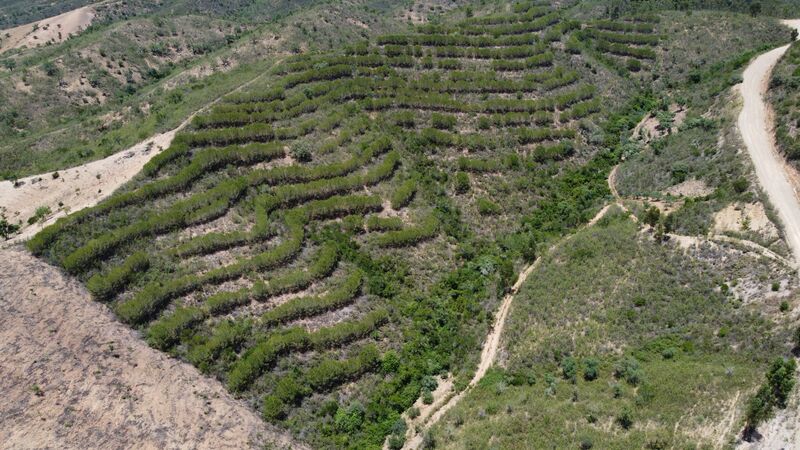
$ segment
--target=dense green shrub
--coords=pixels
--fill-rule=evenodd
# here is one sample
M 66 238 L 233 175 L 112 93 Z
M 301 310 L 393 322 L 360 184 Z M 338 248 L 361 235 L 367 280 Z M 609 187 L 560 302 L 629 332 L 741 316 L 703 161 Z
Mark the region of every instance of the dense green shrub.
M 490 200 L 486 198 L 481 197 L 476 200 L 476 204 L 479 214 L 486 216 L 489 215 L 495 215 L 500 214 L 501 210 L 500 206 Z
M 337 309 L 353 302 L 360 289 L 363 276 L 360 271 L 354 271 L 336 288 L 321 296 L 301 297 L 290 300 L 273 308 L 261 316 L 261 322 L 267 326 L 273 326 L 293 320 L 320 314 L 326 311 Z
M 390 200 L 393 209 L 399 209 L 408 205 L 416 193 L 417 185 L 416 181 L 412 179 L 406 179 L 393 193 Z
M 402 247 L 416 244 L 422 241 L 432 238 L 438 234 L 439 230 L 439 223 L 434 215 L 429 215 L 418 225 L 405 228 L 401 230 L 394 231 L 390 231 L 374 236 L 373 243 L 379 247 Z
M 454 189 L 456 193 L 463 194 L 469 191 L 470 187 L 470 181 L 469 176 L 467 173 L 459 171 L 455 174 L 454 185 Z
M 195 307 L 177 307 L 174 312 L 168 315 L 151 325 L 147 332 L 146 339 L 150 345 L 161 350 L 166 350 L 177 342 L 182 331 L 203 320 L 206 316 L 204 312 L 200 309 Z
M 98 300 L 105 301 L 111 299 L 128 285 L 135 276 L 148 269 L 150 262 L 148 256 L 145 252 L 137 252 L 127 258 L 122 265 L 115 267 L 104 274 L 98 273 L 88 280 L 86 286 L 90 293 Z
M 364 225 L 368 231 L 386 231 L 402 229 L 403 225 L 402 219 L 399 217 L 382 217 L 375 215 L 371 215 L 366 218 Z

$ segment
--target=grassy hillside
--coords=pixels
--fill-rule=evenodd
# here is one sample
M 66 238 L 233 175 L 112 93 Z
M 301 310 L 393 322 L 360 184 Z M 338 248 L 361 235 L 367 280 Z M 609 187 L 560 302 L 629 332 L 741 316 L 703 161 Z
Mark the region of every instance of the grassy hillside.
M 129 2 L 125 8 L 98 5 L 98 17 L 94 25 L 80 35 L 64 42 L 31 49 L 19 49 L 0 54 L 0 95 L 7 100 L 0 105 L 0 133 L 4 138 L 0 148 L 0 176 L 9 179 L 71 166 L 115 153 L 157 133 L 174 128 L 192 112 L 266 71 L 275 60 L 293 54 L 340 47 L 345 43 L 405 27 L 405 5 L 385 5 L 382 1 L 364 0 L 348 2 L 311 2 L 307 4 L 259 3 L 248 8 L 262 8 L 258 14 L 226 11 L 210 12 L 205 3 L 191 2 L 191 6 L 168 2 L 156 8 L 152 3 Z M 442 13 L 445 8 L 433 7 L 420 17 Z
M 463 381 L 472 376 L 481 342 L 499 298 L 513 284 L 515 267 L 534 257 L 538 243 L 560 235 L 589 219 L 608 192 L 605 177 L 616 160 L 620 132 L 635 124 L 651 97 L 631 97 L 651 71 L 650 43 L 613 44 L 602 30 L 630 22 L 576 22 L 543 5 L 520 3 L 486 11 L 478 9 L 458 23 L 443 21 L 349 45 L 343 51 L 286 58 L 262 79 L 203 113 L 127 187 L 96 207 L 72 215 L 40 233 L 28 245 L 36 253 L 84 280 L 97 299 L 108 303 L 120 319 L 141 330 L 152 345 L 188 361 L 224 381 L 232 392 L 245 398 L 269 420 L 280 423 L 314 445 L 359 448 L 380 446 L 387 434 L 402 435 L 400 414 L 432 387 L 434 375 L 449 371 Z M 611 66 L 608 61 L 640 61 L 635 71 Z M 653 34 L 644 29 L 614 34 L 637 39 Z M 602 105 L 600 98 L 613 95 L 614 100 Z M 599 64 L 594 54 L 609 55 Z
M 595 226 L 580 232 L 546 256 L 514 301 L 503 340 L 506 348 L 499 367 L 488 374 L 427 438 L 438 448 L 708 448 L 728 443 L 741 430 L 744 400 L 762 381 L 766 367 L 773 355 L 787 354 L 788 316 L 778 312 L 778 300 L 771 297 L 771 282 L 790 275 L 787 269 L 740 254 L 738 262 L 719 268 L 695 257 L 703 253 L 712 262 L 713 246 L 687 255 L 673 245 L 656 243 L 626 216 L 612 212 Z M 740 292 L 727 286 L 754 284 L 758 299 L 743 304 Z

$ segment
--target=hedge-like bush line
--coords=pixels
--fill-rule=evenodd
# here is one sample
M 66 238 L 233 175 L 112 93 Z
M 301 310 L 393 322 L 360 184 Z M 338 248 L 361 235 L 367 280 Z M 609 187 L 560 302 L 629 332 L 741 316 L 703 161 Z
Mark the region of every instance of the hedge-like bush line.
M 173 346 L 179 339 L 182 331 L 190 328 L 204 319 L 206 315 L 199 307 L 178 307 L 172 314 L 168 315 L 151 325 L 147 331 L 146 339 L 149 344 L 154 347 L 161 350 L 166 350 Z
M 395 248 L 414 245 L 425 240 L 435 237 L 439 231 L 439 223 L 435 216 L 431 214 L 424 219 L 419 225 L 407 227 L 401 230 L 387 232 L 375 235 L 373 239 L 374 246 L 386 248 L 391 247 Z
M 294 320 L 315 316 L 325 312 L 341 308 L 353 302 L 360 291 L 363 275 L 360 271 L 356 270 L 351 273 L 340 285 L 323 295 L 295 298 L 273 308 L 261 316 L 261 323 L 267 327 L 271 327 Z
M 393 209 L 399 209 L 408 205 L 415 195 L 417 188 L 417 182 L 413 179 L 407 179 L 392 193 L 390 201 Z
M 231 391 L 240 392 L 247 388 L 262 372 L 276 361 L 278 357 L 292 351 L 301 351 L 312 348 L 319 349 L 343 345 L 348 342 L 361 338 L 378 328 L 388 320 L 388 313 L 384 310 L 378 310 L 367 314 L 362 320 L 347 321 L 310 333 L 301 328 L 296 327 L 277 333 L 273 333 L 250 349 L 234 364 L 228 374 L 228 386 Z
M 148 256 L 146 252 L 137 252 L 128 257 L 120 266 L 113 268 L 104 274 L 97 273 L 89 279 L 86 286 L 89 291 L 97 300 L 106 301 L 111 299 L 125 288 L 132 280 L 136 275 L 147 270 L 150 263 Z
M 339 256 L 336 247 L 327 244 L 318 251 L 307 270 L 300 268 L 275 277 L 266 282 L 257 282 L 252 288 L 247 288 L 232 292 L 221 292 L 206 299 L 203 305 L 203 309 L 214 315 L 222 314 L 252 301 L 261 301 L 274 296 L 296 291 L 306 288 L 313 282 L 329 275 L 337 267 Z

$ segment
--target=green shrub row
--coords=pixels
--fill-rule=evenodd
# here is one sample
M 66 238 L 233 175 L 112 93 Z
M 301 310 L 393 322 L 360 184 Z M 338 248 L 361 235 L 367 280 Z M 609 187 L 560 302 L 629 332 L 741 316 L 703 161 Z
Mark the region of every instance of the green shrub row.
M 532 153 L 532 158 L 538 162 L 544 162 L 554 160 L 561 160 L 571 156 L 574 152 L 574 148 L 572 142 L 563 142 L 548 146 L 539 146 L 534 149 Z
M 250 91 L 230 94 L 224 97 L 223 101 L 227 103 L 243 103 L 256 101 L 261 102 L 265 102 L 279 100 L 283 100 L 285 97 L 285 90 L 279 87 L 277 87 L 263 91 Z
M 547 52 L 532 56 L 520 61 L 521 60 L 492 60 L 491 65 L 491 69 L 499 71 L 516 71 L 527 70 L 542 67 L 551 66 L 554 60 L 554 56 L 552 52 L 548 51 Z
M 153 177 L 165 166 L 171 162 L 188 154 L 190 149 L 183 137 L 184 134 L 179 134 L 174 138 L 169 147 L 153 157 L 143 166 L 142 171 L 143 174 L 148 177 Z
M 414 245 L 425 240 L 431 239 L 437 235 L 439 231 L 439 223 L 435 216 L 431 214 L 422 220 L 421 224 L 414 226 L 410 226 L 401 230 L 385 232 L 374 236 L 372 242 L 378 247 L 385 248 L 392 247 L 394 248 Z
M 406 88 L 425 92 L 456 93 L 512 93 L 546 91 L 571 84 L 578 80 L 580 75 L 575 71 L 565 72 L 559 67 L 542 73 L 526 74 L 517 80 L 500 77 L 491 72 L 475 72 L 469 76 L 464 76 L 462 71 L 451 72 L 449 79 L 441 80 L 439 74 L 428 75 L 424 74 L 417 80 L 413 80 L 408 83 Z
M 526 113 L 511 113 L 484 115 L 479 117 L 477 123 L 478 129 L 485 130 L 493 127 L 513 127 L 521 125 L 545 125 L 552 124 L 554 120 L 552 113 L 547 111 L 538 111 L 532 114 Z
M 251 321 L 246 319 L 239 319 L 237 320 L 225 320 L 220 322 L 213 328 L 210 336 L 196 335 L 187 354 L 187 359 L 205 373 L 208 373 L 212 365 L 219 359 L 223 352 L 236 352 L 251 334 Z
M 311 368 L 304 374 L 303 378 L 312 391 L 316 392 L 329 390 L 334 387 L 341 384 L 377 367 L 380 360 L 380 354 L 377 348 L 374 344 L 367 344 L 361 349 L 356 357 L 342 360 L 327 358 Z
M 353 214 L 362 215 L 372 212 L 380 211 L 382 208 L 382 200 L 380 196 L 376 195 L 364 196 L 366 195 L 338 195 L 325 199 L 312 201 L 298 208 L 297 209 L 307 221 L 327 219 Z
M 298 381 L 294 375 L 288 375 L 282 378 L 277 382 L 273 392 L 265 397 L 262 404 L 262 415 L 267 420 L 275 420 L 285 416 L 287 405 L 296 405 L 305 397 L 314 392 L 319 392 L 330 389 L 347 381 L 355 379 L 360 375 L 376 368 L 380 361 L 380 355 L 378 349 L 372 344 L 366 344 L 358 353 L 357 357 L 341 360 L 327 358 L 310 368 Z
M 382 217 L 375 215 L 369 215 L 363 222 L 363 226 L 366 227 L 367 231 L 391 231 L 398 230 L 403 228 L 403 220 L 399 217 Z
M 609 53 L 622 56 L 627 56 L 642 59 L 656 59 L 656 54 L 651 48 L 637 47 L 632 47 L 622 44 L 611 43 L 606 41 L 598 40 L 595 44 L 598 50 L 605 53 Z
M 111 299 L 125 288 L 132 280 L 136 275 L 147 270 L 150 263 L 147 253 L 143 252 L 137 252 L 128 257 L 121 265 L 113 268 L 104 274 L 98 273 L 91 277 L 86 284 L 88 290 L 97 300 L 106 301 Z
M 561 112 L 559 116 L 561 122 L 580 119 L 601 111 L 602 109 L 602 100 L 599 98 L 593 98 L 591 100 L 575 104 L 568 109 Z
M 609 20 L 599 20 L 592 23 L 591 25 L 596 28 L 606 30 L 620 32 L 652 33 L 653 33 L 654 29 L 653 25 L 646 23 L 617 22 Z
M 362 272 L 356 270 L 349 274 L 340 285 L 323 295 L 294 298 L 269 310 L 261 316 L 261 322 L 264 326 L 271 327 L 294 320 L 315 316 L 325 312 L 341 308 L 353 302 L 359 293 L 363 278 Z
M 75 274 L 83 272 L 95 264 L 99 258 L 106 256 L 113 251 L 120 245 L 143 237 L 155 235 L 167 231 L 181 228 L 210 219 L 212 214 L 218 214 L 221 208 L 226 208 L 241 196 L 246 188 L 245 180 L 241 178 L 234 178 L 222 182 L 212 189 L 198 194 L 174 204 L 164 212 L 154 214 L 142 220 L 122 228 L 101 235 L 91 240 L 68 255 L 62 261 L 62 266 L 69 272 Z
M 380 97 L 368 98 L 361 101 L 362 108 L 373 111 L 395 108 L 414 109 L 448 112 L 479 113 L 491 113 L 553 111 L 557 108 L 562 109 L 572 104 L 592 97 L 595 91 L 594 87 L 590 85 L 583 85 L 559 95 L 534 100 L 495 98 L 480 102 L 466 102 L 455 99 L 450 95 L 446 95 L 434 93 L 400 92 L 394 97 Z
M 328 81 L 343 78 L 351 77 L 353 73 L 353 67 L 350 65 L 337 65 L 320 68 L 314 68 L 301 72 L 289 75 L 280 80 L 285 90 L 299 85 L 317 81 Z
M 536 129 L 530 128 L 519 128 L 514 130 L 517 139 L 521 145 L 541 142 L 549 140 L 556 140 L 564 138 L 574 138 L 576 134 L 575 129 L 570 129 L 540 128 Z
M 392 193 L 390 201 L 393 209 L 399 209 L 408 205 L 415 195 L 417 188 L 417 184 L 415 180 L 411 179 L 407 179 Z
M 199 130 L 187 135 L 187 143 L 193 147 L 220 146 L 253 142 L 265 142 L 292 139 L 306 135 L 315 129 L 317 122 L 312 119 L 292 127 L 275 129 L 268 124 L 254 123 L 240 127 L 207 129 Z
M 365 336 L 385 323 L 388 319 L 388 313 L 384 310 L 378 310 L 370 313 L 361 320 L 347 321 L 310 333 L 300 327 L 295 327 L 272 334 L 251 348 L 236 362 L 228 373 L 228 386 L 231 391 L 240 392 L 244 390 L 282 355 L 294 351 L 302 351 L 308 349 L 322 349 L 341 345 Z
M 199 308 L 198 307 L 177 307 L 173 313 L 166 316 L 151 325 L 148 329 L 146 335 L 146 339 L 149 344 L 154 347 L 161 350 L 167 350 L 178 342 L 182 331 L 190 328 L 205 319 L 206 315 L 204 311 Z
M 336 247 L 331 245 L 326 245 L 319 250 L 307 269 L 301 268 L 289 271 L 264 282 L 258 282 L 251 288 L 246 288 L 232 292 L 221 292 L 207 298 L 203 304 L 203 309 L 212 315 L 216 315 L 228 312 L 237 307 L 242 306 L 252 301 L 262 301 L 275 296 L 304 289 L 312 283 L 329 275 L 337 267 L 339 256 Z
M 180 243 L 173 251 L 177 257 L 184 258 L 192 256 L 208 254 L 242 245 L 251 241 L 251 233 L 238 231 L 224 233 L 220 232 L 214 232 L 194 237 L 185 241 Z
M 484 59 L 502 60 L 507 59 L 517 59 L 533 57 L 546 53 L 549 48 L 545 45 L 538 44 L 532 45 L 513 46 L 498 48 L 474 47 L 444 46 L 436 47 L 432 56 L 439 58 L 461 58 Z
M 592 28 L 585 30 L 585 33 L 592 38 L 609 42 L 622 44 L 645 45 L 649 45 L 653 46 L 659 44 L 659 36 L 654 34 L 632 34 L 601 31 Z
M 147 285 L 131 299 L 116 306 L 116 314 L 125 322 L 133 324 L 140 324 L 150 319 L 162 309 L 173 299 L 186 294 L 206 285 L 217 284 L 238 278 L 248 272 L 269 270 L 289 261 L 301 250 L 304 239 L 304 223 L 293 216 L 286 216 L 288 235 L 285 241 L 275 247 L 248 259 L 226 266 L 214 269 L 202 275 L 189 275 L 164 282 L 154 282 Z

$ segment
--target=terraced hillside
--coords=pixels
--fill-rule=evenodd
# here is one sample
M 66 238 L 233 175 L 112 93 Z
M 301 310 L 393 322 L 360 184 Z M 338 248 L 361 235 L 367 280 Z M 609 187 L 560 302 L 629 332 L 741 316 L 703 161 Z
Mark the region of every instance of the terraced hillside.
M 285 60 L 264 82 L 225 98 L 146 165 L 142 174 L 106 201 L 62 219 L 29 241 L 29 249 L 83 280 L 98 301 L 106 302 L 123 322 L 140 330 L 151 345 L 172 354 L 223 380 L 231 391 L 250 400 L 267 420 L 280 423 L 314 445 L 363 448 L 381 445 L 388 434 L 396 446 L 405 432 L 400 414 L 436 387 L 435 375 L 451 373 L 462 388 L 469 379 L 498 299 L 514 283 L 516 266 L 535 257 L 537 244 L 587 221 L 608 191 L 605 179 L 618 154 L 600 148 L 614 147 L 620 131 L 634 124 L 643 100 L 634 102 L 606 126 L 607 110 L 625 105 L 649 65 L 656 38 L 646 20 L 582 23 L 564 19 L 561 12 L 536 3 L 520 3 L 493 13 L 467 18 L 457 24 L 425 24 L 406 34 L 389 35 L 330 54 L 314 54 Z

